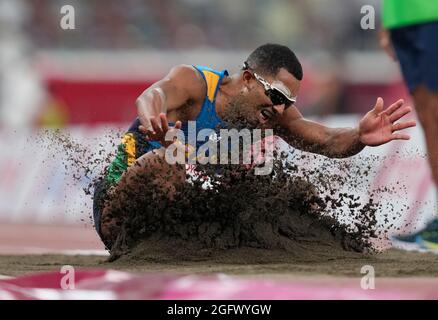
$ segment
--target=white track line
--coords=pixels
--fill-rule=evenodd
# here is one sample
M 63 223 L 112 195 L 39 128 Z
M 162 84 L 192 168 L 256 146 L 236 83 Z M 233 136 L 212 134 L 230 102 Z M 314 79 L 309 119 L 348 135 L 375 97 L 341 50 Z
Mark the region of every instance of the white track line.
M 68 250 L 46 248 L 42 247 L 22 246 L 0 246 L 0 255 L 41 255 L 48 254 L 74 256 L 74 255 L 89 256 L 95 255 L 96 256 L 109 256 L 109 252 L 105 250 L 99 249 L 66 249 Z

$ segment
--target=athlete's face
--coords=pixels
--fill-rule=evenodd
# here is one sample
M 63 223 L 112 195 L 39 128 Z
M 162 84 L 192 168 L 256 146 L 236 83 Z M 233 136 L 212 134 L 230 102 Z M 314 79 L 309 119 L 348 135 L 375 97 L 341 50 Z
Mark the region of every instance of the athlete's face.
M 291 104 L 282 104 L 276 105 L 274 99 L 265 94 L 265 88 L 261 82 L 256 78 L 252 72 L 244 71 L 242 76 L 243 80 L 242 96 L 241 98 L 246 109 L 243 111 L 246 118 L 251 122 L 256 122 L 262 126 L 266 126 L 276 118 L 282 116 L 287 108 Z M 300 87 L 300 81 L 298 80 L 290 73 L 286 69 L 282 68 L 275 77 L 263 75 L 263 79 L 267 81 L 270 84 L 274 84 L 290 95 L 290 97 L 297 97 Z

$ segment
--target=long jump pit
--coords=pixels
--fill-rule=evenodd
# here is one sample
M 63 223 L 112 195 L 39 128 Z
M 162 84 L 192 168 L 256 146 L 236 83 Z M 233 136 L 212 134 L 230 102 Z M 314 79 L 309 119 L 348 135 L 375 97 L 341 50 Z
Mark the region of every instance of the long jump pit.
M 211 187 L 205 187 L 205 181 L 196 181 L 180 191 L 170 203 L 147 189 L 139 195 L 136 190 L 131 190 L 135 200 L 123 213 L 125 217 L 111 250 L 106 251 L 90 225 L 79 228 L 68 228 L 37 226 L 1 226 L 0 287 L 0 299 L 438 299 L 438 256 L 432 253 L 412 252 L 391 248 L 386 229 L 379 225 L 376 215 L 381 213 L 382 205 L 371 197 L 364 202 L 352 192 L 345 191 L 346 181 L 342 175 L 325 174 L 327 166 L 309 172 L 319 183 L 300 172 L 297 166 L 284 166 L 284 162 L 276 162 L 271 175 L 256 176 L 240 169 L 225 170 L 217 175 L 217 169 L 203 168 L 200 176 L 209 176 L 208 183 Z M 74 286 L 65 288 L 65 277 L 74 273 Z M 350 165 L 339 172 L 357 170 Z M 350 183 L 346 190 L 354 190 Z

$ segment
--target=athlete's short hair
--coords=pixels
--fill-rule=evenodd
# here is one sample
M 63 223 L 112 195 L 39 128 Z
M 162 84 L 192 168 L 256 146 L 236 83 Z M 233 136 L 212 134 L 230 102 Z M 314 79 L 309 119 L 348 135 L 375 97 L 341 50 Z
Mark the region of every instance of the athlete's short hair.
M 259 47 L 252 52 L 247 59 L 246 62 L 247 67 L 257 71 L 260 73 L 265 75 L 276 76 L 280 69 L 284 68 L 299 80 L 303 80 L 303 72 L 301 64 L 292 50 L 286 46 L 275 44 L 266 44 Z

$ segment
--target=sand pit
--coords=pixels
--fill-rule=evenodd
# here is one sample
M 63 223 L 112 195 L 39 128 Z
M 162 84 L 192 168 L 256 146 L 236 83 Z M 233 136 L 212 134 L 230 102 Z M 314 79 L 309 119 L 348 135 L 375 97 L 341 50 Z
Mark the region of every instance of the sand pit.
M 199 180 L 180 188 L 175 198 L 170 202 L 165 194 L 159 195 L 151 182 L 155 177 L 140 177 L 136 187 L 123 193 L 109 196 L 128 198 L 110 214 L 118 220 L 112 241 L 110 261 L 121 260 L 132 260 L 141 261 L 143 257 L 155 256 L 157 260 L 173 259 L 176 255 L 182 260 L 202 260 L 206 257 L 221 257 L 226 250 L 234 250 L 236 259 L 245 255 L 246 250 L 265 249 L 299 260 L 316 262 L 322 257 L 363 254 L 369 255 L 380 249 L 374 245 L 381 240 L 386 241 L 386 226 L 377 226 L 376 214 L 386 215 L 385 209 L 372 199 L 378 192 L 380 197 L 388 190 L 369 190 L 370 199 L 359 199 L 357 189 L 367 188 L 367 177 L 373 162 L 381 159 L 364 159 L 363 163 L 325 159 L 315 167 L 316 158 L 311 154 L 303 154 L 298 160 L 286 161 L 284 154 L 277 154 L 272 174 L 257 176 L 245 166 L 207 165 L 197 167 L 198 176 L 204 177 L 212 187 L 208 188 Z M 106 165 L 113 157 L 99 152 L 103 159 L 95 159 L 90 155 L 97 154 L 74 142 L 70 137 L 59 132 L 50 134 L 49 141 L 57 141 L 57 146 L 65 149 L 68 156 L 65 162 L 76 179 L 90 175 L 90 159 Z M 92 193 L 89 188 L 85 188 L 86 194 Z M 254 259 L 260 259 L 256 253 Z M 276 255 L 267 255 L 274 259 Z M 167 176 L 162 171 L 160 176 Z M 243 259 L 253 261 L 250 257 Z
M 110 260 L 140 261 L 144 258 L 152 258 L 165 261 L 174 259 L 194 261 L 227 257 L 234 257 L 236 264 L 240 261 L 256 262 L 260 259 L 265 262 L 277 256 L 270 254 L 264 257 L 254 253 L 253 249 L 268 249 L 287 259 L 316 262 L 331 257 L 356 253 L 371 254 L 375 251 L 371 240 L 377 238 L 375 213 L 376 205 L 370 200 L 367 204 L 356 203 L 354 196 L 332 191 L 333 196 L 326 195 L 322 199 L 316 186 L 303 178 L 292 175 L 297 168 L 286 165 L 280 160 L 276 160 L 273 172 L 269 175 L 259 176 L 246 168 L 233 166 L 221 166 L 221 174 L 217 174 L 217 166 L 197 167 L 199 177 L 208 177 L 209 187 L 200 181 L 182 185 L 173 201 L 169 201 L 164 194 L 158 198 L 156 189 L 150 187 L 154 178 L 144 180 L 142 187 L 127 191 L 125 195 L 128 200 L 110 214 L 123 222 L 112 247 Z M 350 218 L 354 219 L 354 224 L 350 225 L 343 224 L 327 213 L 327 209 L 348 204 Z

